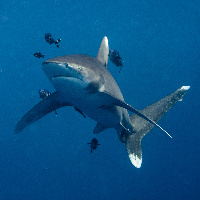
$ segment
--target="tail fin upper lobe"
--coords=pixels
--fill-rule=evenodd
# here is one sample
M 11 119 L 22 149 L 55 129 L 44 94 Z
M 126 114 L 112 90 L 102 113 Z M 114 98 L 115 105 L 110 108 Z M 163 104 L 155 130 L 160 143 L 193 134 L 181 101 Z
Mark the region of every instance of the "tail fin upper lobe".
M 136 133 L 132 135 L 126 135 L 126 139 L 125 142 L 127 151 L 130 159 L 132 163 L 135 167 L 139 168 L 141 167 L 142 159 L 142 151 L 141 142 L 142 138 L 155 126 L 153 124 L 149 122 L 135 114 L 134 114 L 130 117 L 134 128 L 136 129 Z M 153 104 L 139 111 L 143 114 L 152 120 L 157 123 L 162 117 L 165 113 L 169 111 L 169 110 L 177 101 L 181 101 L 184 95 L 190 87 L 188 86 L 183 86 L 177 90 L 164 98 Z

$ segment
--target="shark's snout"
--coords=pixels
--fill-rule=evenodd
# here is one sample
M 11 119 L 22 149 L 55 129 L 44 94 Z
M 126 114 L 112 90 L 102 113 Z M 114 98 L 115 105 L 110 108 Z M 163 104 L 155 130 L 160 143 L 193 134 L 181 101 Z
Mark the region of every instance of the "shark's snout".
M 43 70 L 48 78 L 51 80 L 53 77 L 60 76 L 69 76 L 68 70 L 67 69 L 68 65 L 64 63 L 51 62 L 45 61 L 42 65 Z

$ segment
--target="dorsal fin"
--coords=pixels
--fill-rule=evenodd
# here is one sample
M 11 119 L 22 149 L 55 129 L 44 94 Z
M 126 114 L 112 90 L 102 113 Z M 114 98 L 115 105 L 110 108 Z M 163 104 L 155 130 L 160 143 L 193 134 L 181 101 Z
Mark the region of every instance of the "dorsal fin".
M 102 41 L 97 55 L 96 58 L 106 67 L 107 67 L 108 59 L 109 50 L 108 41 L 107 37 L 105 36 Z

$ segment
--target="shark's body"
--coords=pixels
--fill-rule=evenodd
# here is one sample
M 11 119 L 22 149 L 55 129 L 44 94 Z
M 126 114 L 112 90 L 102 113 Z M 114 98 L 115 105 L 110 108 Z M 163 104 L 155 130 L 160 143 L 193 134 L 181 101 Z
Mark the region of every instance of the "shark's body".
M 119 87 L 112 76 L 107 69 L 108 56 L 109 52 L 108 41 L 106 37 L 103 38 L 99 51 L 96 58 L 90 56 L 77 54 L 73 55 L 62 56 L 48 60 L 43 63 L 43 70 L 57 91 L 32 108 L 28 113 L 23 116 L 16 126 L 15 132 L 17 133 L 21 131 L 30 124 L 56 109 L 66 106 L 74 106 L 77 110 L 98 122 L 93 132 L 95 133 L 99 133 L 108 128 L 113 128 L 117 131 L 119 139 L 126 144 L 127 151 L 134 166 L 140 168 L 142 161 L 141 139 L 156 125 L 164 131 L 157 123 L 162 116 L 179 100 L 181 100 L 186 91 L 189 89 L 189 86 L 184 86 L 177 90 L 175 92 L 154 104 L 140 111 L 140 112 L 125 102 Z M 129 116 L 127 109 L 135 114 Z

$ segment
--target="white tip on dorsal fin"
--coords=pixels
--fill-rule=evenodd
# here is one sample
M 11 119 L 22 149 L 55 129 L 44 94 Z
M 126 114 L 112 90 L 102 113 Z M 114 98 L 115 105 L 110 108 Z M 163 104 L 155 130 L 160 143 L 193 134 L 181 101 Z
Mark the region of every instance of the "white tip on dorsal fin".
M 107 37 L 105 36 L 102 41 L 97 55 L 96 58 L 106 67 L 107 67 L 108 59 L 109 50 L 108 41 Z

